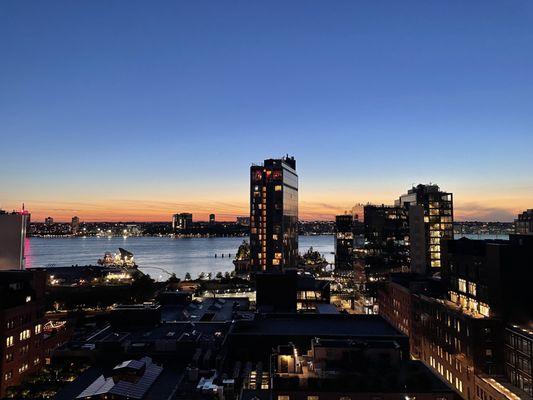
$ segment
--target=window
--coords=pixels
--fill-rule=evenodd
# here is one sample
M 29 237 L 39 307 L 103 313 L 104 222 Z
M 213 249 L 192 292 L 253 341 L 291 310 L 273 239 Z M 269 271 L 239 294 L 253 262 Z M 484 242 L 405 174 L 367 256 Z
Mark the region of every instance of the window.
M 7 381 L 11 379 L 12 377 L 12 371 L 8 371 L 10 372 L 5 373 L 4 378 L 5 381 Z
M 466 285 L 466 281 L 463 279 L 459 278 L 458 281 L 458 287 L 461 292 L 465 293 L 467 292 Z
M 6 338 L 6 347 L 10 347 L 13 346 L 13 336 L 10 336 Z
M 476 296 L 477 292 L 476 283 L 472 282 L 468 282 L 468 289 L 469 293 L 473 296 Z
M 310 396 L 307 396 L 307 400 L 319 400 L 319 396 L 315 396 L 314 395 Z
M 6 353 L 5 358 L 6 362 L 9 362 L 13 360 L 13 353 Z
M 277 400 L 290 400 L 290 396 L 286 395 L 278 395 Z
M 40 334 L 42 330 L 42 326 L 41 324 L 37 324 L 36 326 L 35 324 L 35 328 L 34 330 L 35 334 Z
M 479 310 L 480 314 L 485 315 L 483 316 L 489 317 L 490 313 L 490 308 L 487 304 L 480 302 L 479 305 Z
M 31 337 L 31 331 L 28 329 L 26 329 L 21 332 L 20 331 L 19 338 L 21 340 L 25 340 Z
M 26 303 L 30 302 L 31 300 L 31 296 L 26 296 Z
M 19 351 L 21 355 L 27 354 L 29 351 L 29 345 L 27 344 L 20 347 Z
M 27 363 L 23 363 L 21 367 L 20 367 L 18 371 L 20 372 L 18 373 L 22 373 L 24 372 L 28 369 L 28 365 Z

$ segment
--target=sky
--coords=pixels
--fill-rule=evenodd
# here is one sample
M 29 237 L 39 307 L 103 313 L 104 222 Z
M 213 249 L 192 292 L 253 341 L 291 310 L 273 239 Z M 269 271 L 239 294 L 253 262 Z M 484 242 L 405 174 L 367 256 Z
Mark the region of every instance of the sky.
M 49 215 L 63 222 L 76 215 L 85 221 L 164 221 L 177 212 L 193 212 L 195 219 L 204 219 L 213 211 L 221 221 L 248 214 L 249 165 L 287 154 L 296 156 L 299 179 L 299 213 L 301 219 L 329 219 L 358 203 L 391 203 L 414 184 L 431 182 L 454 194 L 455 219 L 512 221 L 517 213 L 533 206 L 533 4 L 530 0 L 408 1 L 220 1 L 32 1 L 6 0 L 0 1 L 0 207 L 11 211 L 24 202 L 37 222 Z

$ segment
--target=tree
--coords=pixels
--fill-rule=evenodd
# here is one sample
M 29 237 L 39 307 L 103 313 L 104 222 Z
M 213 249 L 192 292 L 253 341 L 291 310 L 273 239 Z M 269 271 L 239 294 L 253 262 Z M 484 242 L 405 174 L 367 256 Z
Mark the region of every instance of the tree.
M 185 280 L 191 280 L 192 278 L 191 279 L 191 275 L 188 271 L 185 275 Z
M 218 271 L 220 272 L 217 272 L 216 277 L 216 279 L 220 280 L 221 278 L 222 280 L 223 276 L 222 272 Z
M 248 260 L 250 256 L 250 248 L 248 242 L 244 239 L 242 243 L 239 247 L 235 258 L 237 260 Z
M 175 273 L 174 273 L 168 278 L 167 283 L 179 283 L 180 281 L 179 277 L 178 279 Z
M 202 280 L 205 279 L 205 274 L 204 272 L 200 272 L 198 276 L 198 279 Z

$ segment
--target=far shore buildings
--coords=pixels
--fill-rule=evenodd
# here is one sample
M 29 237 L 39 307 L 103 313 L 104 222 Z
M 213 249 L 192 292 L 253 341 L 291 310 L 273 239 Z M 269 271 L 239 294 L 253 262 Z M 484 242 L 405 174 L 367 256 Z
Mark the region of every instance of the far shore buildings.
M 172 228 L 174 231 L 179 230 L 186 230 L 192 228 L 193 216 L 191 213 L 178 213 L 173 215 L 172 220 Z
M 79 217 L 75 216 L 73 216 L 71 222 L 71 231 L 73 235 L 76 235 L 78 233 L 80 224 L 80 220 Z

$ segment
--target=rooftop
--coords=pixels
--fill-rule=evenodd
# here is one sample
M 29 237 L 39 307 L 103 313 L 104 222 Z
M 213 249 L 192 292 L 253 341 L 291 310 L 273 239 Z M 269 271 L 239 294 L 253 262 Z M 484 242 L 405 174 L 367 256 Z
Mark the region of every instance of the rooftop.
M 231 333 L 233 335 L 270 335 L 303 336 L 355 336 L 374 337 L 390 336 L 400 337 L 404 335 L 402 334 L 380 316 L 376 315 L 313 314 L 273 314 L 257 316 L 253 321 L 237 321 Z

